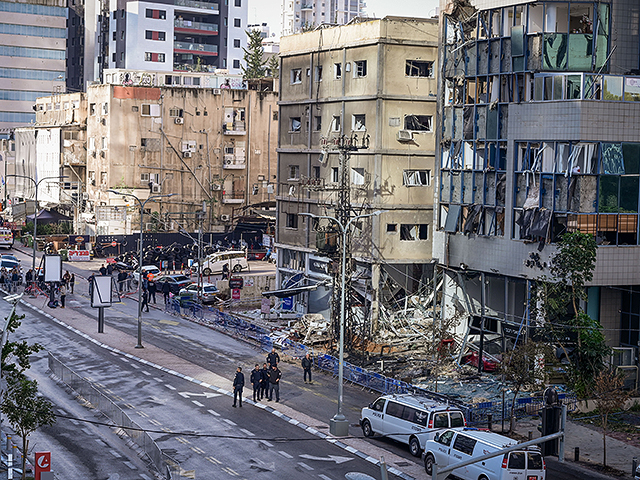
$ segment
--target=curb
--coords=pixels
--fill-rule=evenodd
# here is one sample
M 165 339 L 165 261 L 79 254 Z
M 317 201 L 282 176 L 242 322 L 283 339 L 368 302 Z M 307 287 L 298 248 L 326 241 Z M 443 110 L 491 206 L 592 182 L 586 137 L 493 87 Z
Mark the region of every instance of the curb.
M 159 370 L 229 397 L 233 397 L 233 393 L 224 389 L 193 378 L 176 371 L 122 351 L 116 348 L 105 344 L 66 323 L 47 312 L 31 304 L 25 300 L 21 299 L 21 304 L 53 321 L 59 325 L 88 340 L 92 343 L 112 353 L 121 355 L 129 359 L 134 360 L 145 365 Z M 340 439 L 323 433 L 268 406 L 258 402 L 254 402 L 249 398 L 243 398 L 243 401 L 258 408 L 260 408 L 277 417 L 303 430 L 359 457 L 376 466 L 380 467 L 380 461 L 364 452 L 356 449 L 340 441 Z M 393 467 L 387 467 L 388 472 L 404 480 L 416 480 L 415 478 Z

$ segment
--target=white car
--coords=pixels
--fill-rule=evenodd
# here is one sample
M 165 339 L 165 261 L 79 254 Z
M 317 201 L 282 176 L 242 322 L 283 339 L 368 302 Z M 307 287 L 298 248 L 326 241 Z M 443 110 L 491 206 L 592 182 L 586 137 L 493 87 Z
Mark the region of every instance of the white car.
M 154 265 L 146 265 L 141 268 L 143 276 L 145 276 L 145 277 L 149 274 L 151 274 L 155 276 L 161 274 L 161 270 L 156 266 Z M 136 282 L 140 281 L 139 280 L 139 273 L 137 268 L 133 273 L 133 277 Z

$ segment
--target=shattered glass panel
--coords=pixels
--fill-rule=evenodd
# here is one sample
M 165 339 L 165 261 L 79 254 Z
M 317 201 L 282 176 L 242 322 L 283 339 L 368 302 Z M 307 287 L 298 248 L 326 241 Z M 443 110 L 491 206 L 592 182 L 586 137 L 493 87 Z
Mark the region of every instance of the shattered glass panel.
M 495 181 L 496 176 L 495 172 L 489 172 L 486 174 L 485 191 L 485 201 L 487 205 L 495 205 Z
M 634 143 L 624 143 L 622 147 L 625 174 L 640 174 L 640 144 Z
M 566 143 L 558 143 L 556 146 L 556 173 L 566 173 L 568 166 L 568 162 L 570 150 L 570 144 Z
M 610 213 L 618 213 L 618 181 L 620 177 L 616 176 L 604 176 L 600 176 L 599 201 L 599 212 Z
M 619 211 L 626 213 L 638 213 L 638 197 L 640 185 L 639 178 L 638 176 L 622 176 L 620 179 L 620 200 Z
M 545 34 L 543 64 L 543 69 L 558 71 L 567 69 L 567 34 L 554 33 L 552 34 Z
M 604 76 L 604 89 L 603 100 L 613 100 L 617 101 L 622 100 L 623 86 L 623 77 L 615 76 Z
M 498 129 L 497 138 L 502 139 L 507 138 L 508 134 L 508 127 L 507 129 L 508 121 L 508 105 L 500 105 L 498 108 L 499 112 L 498 125 Z M 506 170 L 506 162 L 498 169 Z M 505 150 L 505 156 L 500 158 L 503 160 L 506 158 L 506 148 Z
M 553 99 L 556 100 L 562 100 L 563 92 L 564 76 L 562 75 L 557 75 L 553 77 L 553 84 L 554 82 L 553 91 Z
M 464 186 L 463 195 L 463 199 L 462 203 L 466 204 L 470 204 L 474 203 L 473 196 L 473 173 L 469 172 L 463 172 L 463 188 Z
M 542 182 L 540 191 L 541 195 L 541 206 L 548 209 L 553 209 L 554 197 L 555 196 L 554 181 L 553 176 L 547 175 L 542 175 Z
M 570 100 L 573 99 L 581 99 L 581 85 L 582 83 L 580 75 L 567 75 L 566 78 L 566 94 L 565 98 Z
M 474 109 L 472 105 L 468 107 L 464 107 L 464 127 L 463 138 L 466 140 L 473 140 L 474 136 L 475 126 L 475 122 Z
M 489 68 L 489 44 L 486 40 L 482 42 L 478 42 L 478 75 L 484 75 L 488 74 Z
M 575 180 L 572 178 L 567 178 L 562 175 L 557 175 L 555 179 L 556 181 L 555 204 L 554 211 L 567 211 L 568 207 L 568 183 Z
M 543 38 L 542 34 L 537 34 L 539 35 L 529 36 L 527 40 L 528 42 L 527 70 L 532 71 L 537 71 L 541 70 L 541 66 L 542 46 Z
M 443 107 L 443 123 L 444 125 L 443 140 L 447 141 L 453 139 L 453 109 L 450 107 Z
M 568 69 L 574 71 L 582 71 L 591 69 L 593 49 L 593 35 L 589 34 L 583 34 L 573 33 L 569 35 L 569 60 Z
M 490 59 L 489 64 L 490 62 L 489 69 L 490 73 L 496 74 L 500 72 L 500 40 L 494 40 L 490 42 Z
M 531 34 L 534 33 L 541 33 L 543 29 L 544 12 L 544 8 L 542 4 L 538 5 L 530 5 L 529 7 L 528 28 L 527 33 Z
M 601 161 L 602 163 L 601 172 L 605 174 L 614 175 L 621 175 L 625 173 L 623 161 L 622 149 L 621 144 L 615 143 L 602 143 L 602 157 Z
M 508 72 L 512 71 L 512 67 L 511 44 L 511 40 L 508 38 L 504 38 L 502 41 L 502 49 L 501 68 L 501 72 Z
M 483 189 L 484 175 L 482 172 L 476 172 L 474 176 L 474 187 L 473 185 L 474 193 L 474 203 L 483 203 L 484 201 L 483 195 L 484 187 Z
M 543 99 L 543 95 L 544 77 L 539 76 L 534 78 L 534 100 L 537 101 L 542 101 Z
M 598 75 L 585 75 L 585 91 L 584 98 L 592 100 L 600 100 L 602 95 L 602 76 Z
M 640 101 L 640 78 L 636 77 L 625 77 L 624 96 L 624 101 Z
M 460 215 L 461 209 L 461 205 L 450 205 L 444 228 L 445 232 L 453 233 L 457 232 L 458 228 L 458 223 Z
M 498 139 L 498 114 L 499 112 L 497 106 L 494 108 L 489 107 L 486 112 L 486 139 Z
M 471 44 L 473 45 L 465 47 L 466 67 L 466 74 L 469 76 L 475 76 L 477 73 L 476 63 L 477 59 L 475 44 Z
M 487 119 L 487 107 L 482 107 L 478 106 L 477 111 L 476 130 L 478 139 L 486 139 Z
M 597 185 L 597 177 L 593 176 L 577 176 L 572 178 L 575 179 L 575 189 L 572 194 L 571 199 L 571 211 L 586 213 L 592 213 L 596 211 Z
M 454 116 L 453 121 L 454 129 L 453 138 L 457 140 L 462 140 L 463 136 L 464 126 L 464 109 L 459 107 L 454 109 Z
M 524 204 L 527 197 L 527 174 L 516 174 L 516 180 L 515 203 L 516 208 L 523 208 Z
M 455 203 L 461 203 L 462 197 L 461 199 L 462 193 L 462 177 L 459 173 L 451 176 L 451 201 Z
M 447 203 L 451 201 L 450 196 L 450 171 L 441 171 L 441 186 L 440 184 L 441 191 L 441 201 Z

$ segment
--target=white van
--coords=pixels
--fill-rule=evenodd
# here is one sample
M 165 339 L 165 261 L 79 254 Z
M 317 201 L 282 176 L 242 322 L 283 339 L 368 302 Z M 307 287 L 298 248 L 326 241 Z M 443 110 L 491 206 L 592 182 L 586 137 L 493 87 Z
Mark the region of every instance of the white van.
M 207 275 L 219 273 L 222 273 L 224 264 L 229 264 L 230 272 L 238 273 L 249 268 L 246 253 L 245 251 L 226 251 L 224 252 L 217 252 L 210 255 L 202 262 L 202 274 Z M 197 263 L 192 266 L 192 271 L 197 271 Z
M 406 394 L 395 394 L 381 397 L 367 407 L 362 409 L 360 423 L 364 435 L 368 437 L 379 434 L 409 445 L 409 449 L 412 455 L 420 456 L 426 442 L 434 436 L 438 431 L 453 427 L 464 427 L 466 423 L 463 412 L 458 408 L 431 399 L 425 396 Z
M 456 428 L 447 430 L 436 435 L 433 439 L 426 442 L 423 456 L 426 474 L 432 475 L 433 466 L 436 462 L 439 469 L 498 451 L 519 444 L 516 440 L 491 432 L 467 428 Z M 456 469 L 450 473 L 463 480 L 545 480 L 546 466 L 539 449 L 534 447 L 529 449 L 517 450 Z
M 11 230 L 7 228 L 1 226 L 0 231 L 0 247 L 8 248 L 12 248 L 14 241 L 13 234 Z

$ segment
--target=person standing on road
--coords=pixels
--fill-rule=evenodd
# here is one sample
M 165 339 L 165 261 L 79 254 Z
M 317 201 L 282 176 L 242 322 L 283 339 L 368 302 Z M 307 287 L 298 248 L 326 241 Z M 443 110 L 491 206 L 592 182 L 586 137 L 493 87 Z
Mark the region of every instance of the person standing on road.
M 14 268 L 12 274 L 12 279 L 11 277 L 12 283 L 12 290 L 14 293 L 17 292 L 17 288 L 21 280 L 20 275 L 18 268 Z
M 26 287 L 24 288 L 29 288 L 32 286 L 31 284 L 33 280 L 33 272 L 30 268 L 25 275 L 25 283 Z
M 164 297 L 164 301 L 165 305 L 169 304 L 171 288 L 169 282 L 163 282 L 162 285 L 162 292 Z
M 107 274 L 107 269 L 103 263 L 99 270 L 100 274 L 104 276 L 105 275 Z
M 155 281 L 151 277 L 148 282 L 148 288 L 150 299 L 150 301 L 151 299 L 155 305 L 156 303 L 156 295 L 157 287 Z M 169 282 L 164 282 L 167 283 Z
M 239 407 L 242 407 L 242 392 L 245 382 L 244 375 L 242 372 L 242 368 L 238 366 L 234 379 L 233 384 L 234 398 L 234 402 L 232 406 L 235 408 L 236 406 L 236 400 L 239 399 Z
M 255 368 L 251 373 L 250 380 L 252 384 L 253 390 L 253 401 L 255 402 L 259 401 L 260 394 L 262 383 L 262 374 L 259 368 L 259 364 L 255 364 Z
M 310 385 L 312 382 L 312 374 L 311 370 L 313 363 L 310 357 L 310 353 L 307 353 L 301 362 L 301 365 L 303 369 L 304 383 L 307 383 L 307 374 L 308 376 Z
M 69 283 L 70 289 L 70 293 L 72 294 L 74 293 L 75 279 L 75 275 L 73 272 L 70 277 Z
M 261 376 L 262 380 L 260 392 L 260 400 L 266 397 L 268 398 L 269 394 L 268 390 L 269 388 L 269 374 L 270 370 L 267 364 L 268 363 L 264 363 L 261 371 Z
M 149 304 L 148 302 L 149 298 L 149 294 L 147 289 L 143 289 L 142 296 L 142 300 L 141 311 L 143 311 L 146 305 L 146 312 L 149 312 Z
M 267 355 L 266 360 L 270 367 L 277 366 L 280 361 L 280 357 L 276 351 L 275 347 L 273 347 L 271 352 Z
M 113 273 L 113 266 L 110 262 L 107 266 L 107 270 L 106 270 L 108 275 L 112 275 Z
M 273 365 L 269 373 L 270 388 L 268 401 L 273 400 L 273 396 L 274 390 L 276 395 L 276 402 L 279 402 L 279 384 L 281 377 L 281 372 L 276 365 Z
M 65 308 L 65 304 L 66 298 L 67 288 L 64 282 L 62 282 L 59 287 L 60 301 L 61 308 Z
M 89 296 L 91 300 L 93 292 L 94 280 L 95 274 L 92 273 L 87 279 L 88 280 L 89 288 Z

